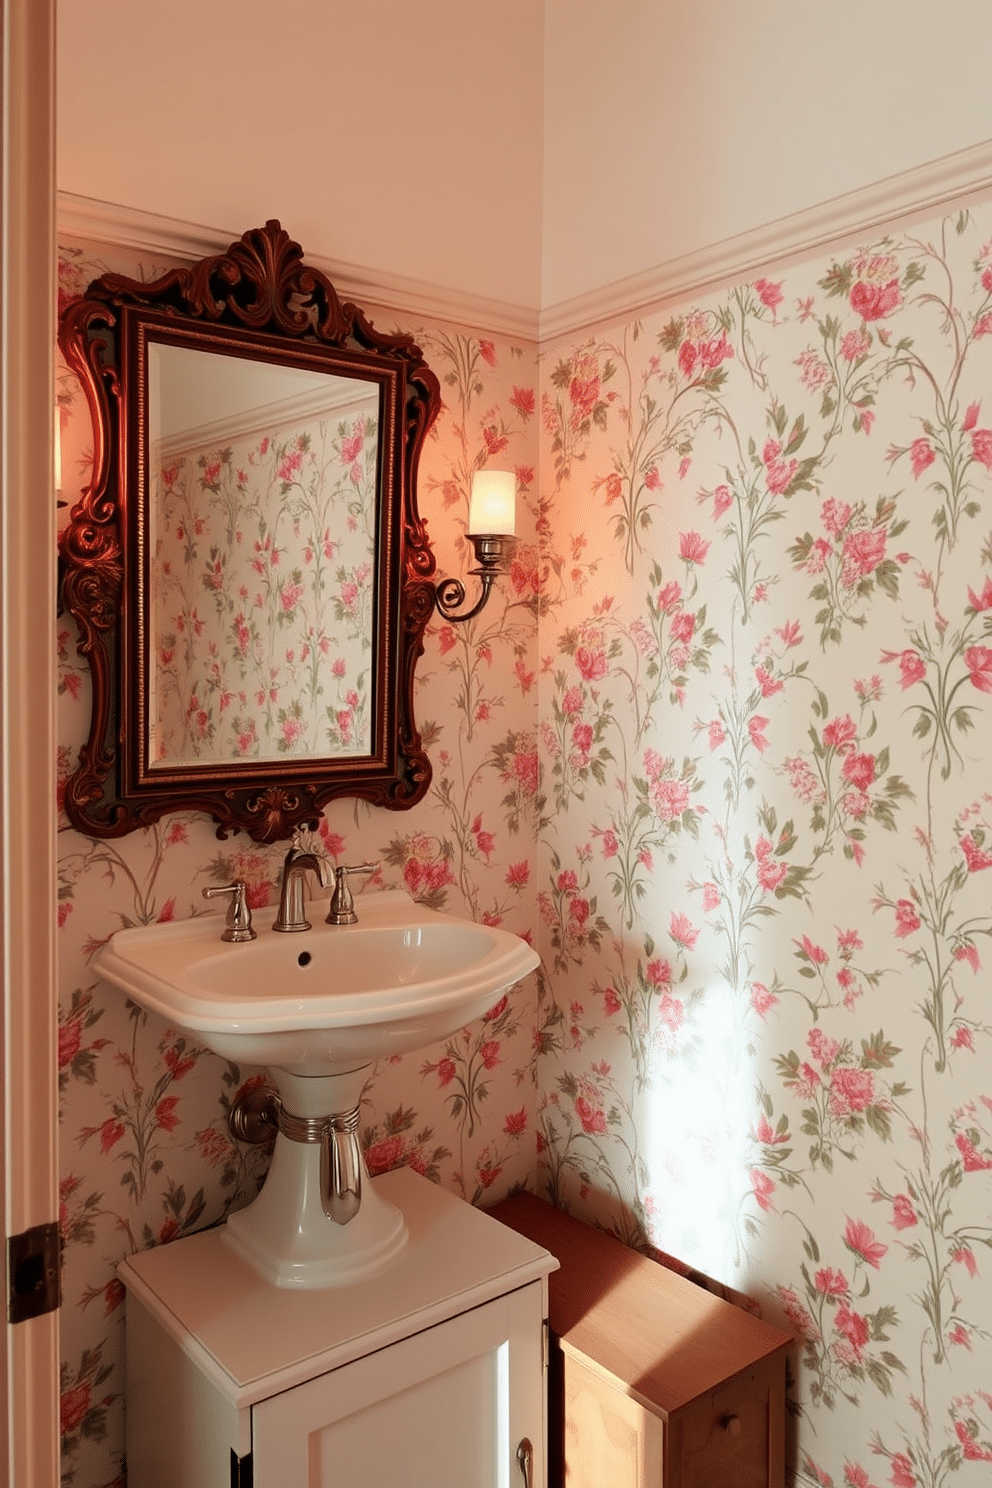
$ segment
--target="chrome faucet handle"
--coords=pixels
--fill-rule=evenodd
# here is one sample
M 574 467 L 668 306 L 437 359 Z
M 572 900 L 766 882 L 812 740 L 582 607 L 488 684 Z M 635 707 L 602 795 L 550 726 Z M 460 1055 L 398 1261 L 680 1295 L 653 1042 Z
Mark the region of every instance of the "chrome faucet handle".
M 380 865 L 376 862 L 362 864 L 337 866 L 334 871 L 335 884 L 326 923 L 339 926 L 357 923 L 358 918 L 352 894 L 347 882 L 347 876 L 354 873 L 370 873 L 376 871 Z
M 248 942 L 257 938 L 257 932 L 252 928 L 251 910 L 247 903 L 245 883 L 239 879 L 227 885 L 203 889 L 203 897 L 207 899 L 227 895 L 232 896 L 227 911 L 226 924 L 221 936 L 222 941 L 235 943 Z

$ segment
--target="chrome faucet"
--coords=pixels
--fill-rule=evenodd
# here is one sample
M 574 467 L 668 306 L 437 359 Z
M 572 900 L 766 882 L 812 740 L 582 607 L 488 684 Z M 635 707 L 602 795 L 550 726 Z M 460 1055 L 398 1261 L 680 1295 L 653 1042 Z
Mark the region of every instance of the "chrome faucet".
M 222 941 L 236 943 L 247 942 L 257 938 L 257 934 L 252 925 L 251 911 L 247 901 L 247 892 L 245 883 L 239 879 L 228 885 L 204 888 L 203 897 L 208 899 L 220 896 L 231 895 L 231 899 L 228 907 L 225 928 L 221 935 Z
M 284 861 L 279 907 L 272 929 L 283 932 L 300 932 L 312 929 L 310 921 L 306 918 L 304 898 L 305 872 L 312 871 L 317 874 L 322 887 L 328 887 L 330 865 L 327 859 L 314 853 L 304 851 L 294 845 L 289 850 Z
M 341 865 L 334 868 L 334 877 L 335 885 L 326 922 L 332 925 L 348 925 L 357 923 L 358 918 L 352 894 L 347 882 L 347 876 L 354 873 L 373 873 L 378 867 L 379 863 L 366 863 L 357 865 Z

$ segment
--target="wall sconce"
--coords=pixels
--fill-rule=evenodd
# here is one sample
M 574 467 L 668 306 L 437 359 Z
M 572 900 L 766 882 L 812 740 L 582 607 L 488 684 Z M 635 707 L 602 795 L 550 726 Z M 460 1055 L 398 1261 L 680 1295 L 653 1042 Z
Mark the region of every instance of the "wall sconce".
M 485 605 L 495 580 L 507 571 L 515 540 L 516 477 L 512 471 L 480 470 L 473 475 L 467 536 L 473 547 L 477 565 L 469 572 L 480 580 L 482 590 L 480 598 L 470 610 L 460 611 L 467 595 L 461 580 L 450 578 L 440 581 L 435 588 L 435 603 L 440 614 L 449 621 L 467 621 L 479 614 Z

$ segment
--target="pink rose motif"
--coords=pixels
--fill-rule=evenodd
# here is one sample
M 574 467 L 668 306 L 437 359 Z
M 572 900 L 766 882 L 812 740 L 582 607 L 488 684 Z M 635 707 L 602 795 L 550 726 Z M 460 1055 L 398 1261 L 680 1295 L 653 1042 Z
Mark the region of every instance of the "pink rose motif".
M 817 1291 L 826 1296 L 835 1299 L 849 1295 L 849 1285 L 843 1273 L 835 1268 L 824 1267 L 815 1272 L 814 1283 Z
M 769 490 L 776 495 L 782 494 L 789 486 L 795 475 L 798 465 L 797 459 L 784 460 L 781 456 L 781 445 L 777 440 L 769 439 L 765 444 L 762 454 L 762 460 L 766 468 L 766 482 Z
M 713 520 L 717 522 L 733 503 L 733 497 L 727 485 L 719 485 L 713 492 Z
M 601 649 L 593 650 L 587 647 L 581 646 L 576 649 L 575 658 L 576 664 L 582 676 L 587 680 L 596 680 L 605 676 L 607 668 L 605 652 Z
M 156 1124 L 162 1129 L 168 1132 L 173 1131 L 179 1124 L 180 1119 L 176 1113 L 175 1109 L 178 1103 L 179 1097 L 166 1097 L 158 1102 L 155 1112 Z
M 779 887 L 787 875 L 788 867 L 786 863 L 776 863 L 766 858 L 758 862 L 757 879 L 760 886 L 765 892 L 773 892 Z
M 778 999 L 768 988 L 765 984 L 754 981 L 751 985 L 751 1000 L 752 1006 L 759 1016 L 764 1018 L 767 1014 L 777 1003 Z
M 88 1381 L 83 1381 L 63 1391 L 60 1398 L 60 1416 L 61 1431 L 64 1436 L 73 1431 L 82 1422 L 90 1407 L 91 1390 Z
M 835 537 L 839 537 L 848 524 L 852 514 L 852 509 L 849 504 L 829 497 L 823 504 L 821 508 L 821 520 L 825 530 Z
M 78 1019 L 60 1026 L 58 1032 L 58 1068 L 62 1069 L 69 1065 L 78 1052 L 81 1044 L 81 1027 Z
M 500 1044 L 498 1040 L 489 1040 L 481 1047 L 480 1054 L 484 1065 L 487 1070 L 492 1070 L 501 1062 L 499 1057 L 500 1051 Z
M 963 659 L 970 675 L 970 680 L 975 688 L 984 693 L 992 693 L 992 648 L 981 645 L 974 645 L 965 650 Z
M 894 1488 L 917 1488 L 918 1482 L 910 1460 L 904 1453 L 896 1453 L 890 1460 L 891 1471 L 891 1483 Z
M 688 950 L 694 949 L 700 931 L 694 927 L 686 915 L 680 912 L 673 912 L 670 919 L 670 934 L 674 940 Z
M 764 752 L 769 742 L 764 732 L 770 719 L 756 715 L 749 720 L 748 729 L 751 742 L 758 752 Z
M 765 1173 L 759 1169 L 752 1169 L 750 1175 L 753 1194 L 756 1202 L 763 1211 L 767 1212 L 776 1208 L 771 1198 L 775 1188 L 775 1182 Z
M 992 1169 L 992 1158 L 979 1152 L 973 1140 L 966 1133 L 960 1132 L 955 1135 L 955 1145 L 961 1158 L 963 1170 L 967 1172 L 976 1172 Z
M 839 1067 L 832 1072 L 829 1099 L 829 1108 L 832 1115 L 843 1117 L 865 1110 L 875 1102 L 874 1078 L 871 1071 Z
M 671 630 L 674 638 L 686 644 L 691 640 L 695 627 L 695 614 L 683 611 L 673 615 L 671 623 Z
M 955 1422 L 955 1431 L 962 1449 L 962 1457 L 968 1461 L 981 1461 L 992 1462 L 992 1450 L 982 1447 L 965 1423 L 959 1420 Z
M 987 470 L 992 470 L 992 429 L 974 429 L 971 434 L 973 458 L 984 465 Z
M 525 420 L 534 414 L 536 403 L 533 389 L 514 387 L 509 401 L 517 410 Z
M 870 754 L 849 753 L 846 757 L 842 771 L 842 776 L 860 791 L 866 791 L 875 780 L 875 757 Z
M 857 1313 L 846 1304 L 842 1304 L 837 1310 L 835 1318 L 835 1327 L 847 1340 L 857 1361 L 861 1360 L 870 1335 L 867 1321 L 863 1316 Z
M 456 1067 L 454 1061 L 449 1057 L 445 1057 L 440 1060 L 437 1066 L 437 1074 L 439 1087 L 444 1087 L 451 1083 L 456 1073 Z
M 926 674 L 926 667 L 924 662 L 917 652 L 908 649 L 899 654 L 900 678 L 900 685 L 903 690 L 924 679 Z
M 961 837 L 960 842 L 969 873 L 974 873 L 992 867 L 992 856 L 981 847 L 975 840 L 973 834 L 966 834 Z
M 933 463 L 936 457 L 932 447 L 925 437 L 915 439 L 910 447 L 910 454 L 911 466 L 914 479 L 919 479 L 920 475 Z
M 699 533 L 692 531 L 680 534 L 679 545 L 679 556 L 683 561 L 700 565 L 704 562 L 710 546 L 709 542 L 703 539 Z
M 904 938 L 919 929 L 921 922 L 912 901 L 908 899 L 900 899 L 895 906 L 896 918 L 896 938 Z
M 578 376 L 573 377 L 570 385 L 569 392 L 575 411 L 573 416 L 581 420 L 591 415 L 599 398 L 600 382 L 598 375 L 583 378 Z
M 918 1221 L 912 1202 L 907 1194 L 898 1194 L 893 1200 L 893 1214 L 891 1223 L 898 1231 L 915 1226 Z
M 369 1172 L 373 1175 L 385 1172 L 396 1166 L 402 1157 L 403 1139 L 398 1134 L 370 1146 L 364 1154 Z
M 885 318 L 902 304 L 898 278 L 892 278 L 884 285 L 857 281 L 852 287 L 849 298 L 849 302 L 853 311 L 860 316 L 863 321 L 872 321 Z
M 106 1119 L 99 1128 L 100 1134 L 100 1146 L 101 1154 L 106 1155 L 125 1134 L 125 1129 L 122 1123 L 111 1117 Z
M 987 578 L 982 591 L 980 595 L 976 595 L 969 585 L 968 592 L 969 604 L 973 611 L 977 613 L 992 609 L 992 579 Z
M 364 436 L 363 431 L 359 430 L 343 440 L 341 450 L 343 464 L 350 465 L 355 461 L 362 448 Z
M 607 1125 L 605 1116 L 601 1108 L 594 1107 L 585 1097 L 580 1095 L 576 1099 L 575 1106 L 577 1115 L 583 1128 L 588 1134 L 603 1135 L 607 1133 Z
M 684 340 L 678 352 L 678 361 L 681 372 L 687 380 L 691 380 L 694 374 L 698 358 L 696 346 L 691 340 Z
M 755 282 L 754 287 L 763 305 L 772 311 L 774 316 L 778 306 L 783 302 L 782 281 L 774 282 L 761 277 Z
M 856 736 L 857 727 L 850 715 L 845 715 L 829 722 L 823 729 L 823 742 L 825 747 L 834 749 L 838 753 L 842 754 L 852 750 Z
M 874 1232 L 862 1221 L 848 1218 L 843 1240 L 847 1246 L 875 1269 L 879 1269 L 880 1262 L 887 1252 L 888 1247 L 875 1239 Z
M 841 581 L 848 589 L 874 571 L 885 558 L 886 532 L 881 526 L 850 533 L 843 543 Z
M 718 719 L 713 719 L 708 726 L 708 738 L 709 748 L 711 752 L 720 747 L 726 739 L 726 734 L 722 722 Z

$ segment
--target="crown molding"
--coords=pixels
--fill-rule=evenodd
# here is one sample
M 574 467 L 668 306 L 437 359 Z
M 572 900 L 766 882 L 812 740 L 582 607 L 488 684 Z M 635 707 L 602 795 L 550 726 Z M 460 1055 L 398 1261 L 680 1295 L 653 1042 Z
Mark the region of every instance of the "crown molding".
M 951 206 L 965 206 L 992 193 L 992 144 L 989 140 L 815 205 L 597 289 L 537 310 L 308 254 L 308 261 L 328 275 L 341 297 L 388 312 L 440 321 L 542 344 L 629 319 L 753 277 L 770 266 L 784 265 L 934 214 Z M 226 249 L 241 233 L 197 225 L 60 191 L 58 195 L 58 230 L 70 238 L 114 244 L 136 251 L 192 260 Z
M 327 258 L 305 251 L 306 262 L 328 276 L 342 300 L 353 300 L 362 307 L 435 320 L 536 342 L 538 331 L 538 310 Z M 234 231 L 194 224 L 125 206 L 58 191 L 58 234 L 72 239 L 110 244 L 140 253 L 195 261 L 210 254 L 223 252 L 240 238 L 244 229 Z
M 749 280 L 762 270 L 796 261 L 869 234 L 874 238 L 895 225 L 905 226 L 950 206 L 964 206 L 992 192 L 992 139 L 887 178 L 729 238 L 636 275 L 544 308 L 540 316 L 540 344 L 609 323 L 630 320 L 673 303 L 682 303 L 708 291 Z

